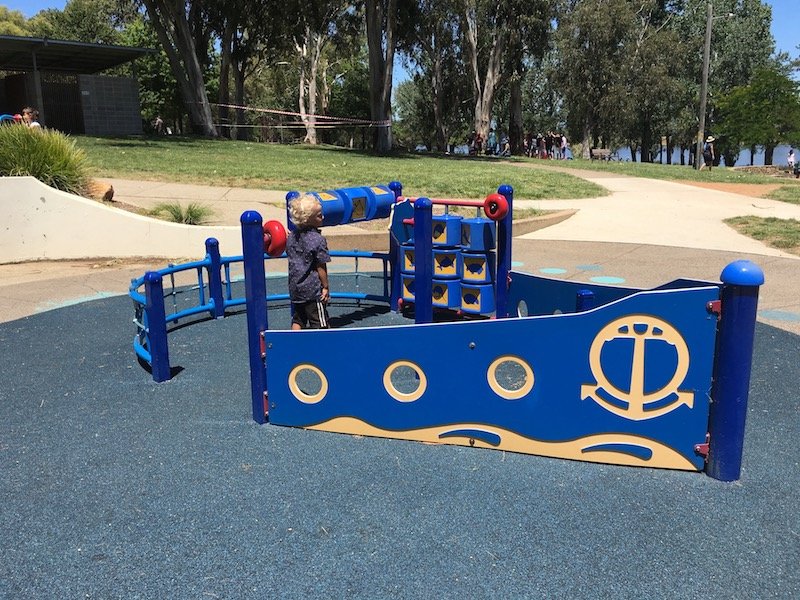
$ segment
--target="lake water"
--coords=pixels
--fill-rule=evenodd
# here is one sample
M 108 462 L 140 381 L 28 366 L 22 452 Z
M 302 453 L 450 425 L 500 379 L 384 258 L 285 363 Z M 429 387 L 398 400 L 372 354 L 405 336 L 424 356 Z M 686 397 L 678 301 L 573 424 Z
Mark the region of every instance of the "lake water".
M 773 154 L 773 165 L 786 166 L 788 152 L 791 146 L 783 144 L 776 147 Z M 750 151 L 743 148 L 734 166 L 746 166 L 750 165 Z M 625 147 L 616 150 L 621 161 L 631 161 L 631 154 L 629 148 Z M 764 153 L 761 148 L 754 156 L 753 165 L 760 166 L 764 166 Z M 672 160 L 673 164 L 680 164 L 680 151 L 676 149 L 673 152 Z M 661 162 L 660 153 L 654 156 L 653 162 Z M 687 165 L 688 163 L 688 152 L 685 152 L 685 159 Z M 639 159 L 639 154 L 637 151 L 637 162 Z M 797 148 L 795 154 L 798 154 Z M 724 164 L 724 159 L 721 164 Z

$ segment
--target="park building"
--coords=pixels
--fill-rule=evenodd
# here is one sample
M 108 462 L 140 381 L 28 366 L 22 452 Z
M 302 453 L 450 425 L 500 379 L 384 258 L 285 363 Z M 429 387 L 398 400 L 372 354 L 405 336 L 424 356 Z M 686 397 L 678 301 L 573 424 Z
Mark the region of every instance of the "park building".
M 12 114 L 19 113 L 24 106 L 35 106 L 39 111 L 39 119 L 42 125 L 70 134 L 103 135 L 141 135 L 143 128 L 139 97 L 139 86 L 136 77 L 123 77 L 104 75 L 104 71 L 136 60 L 153 51 L 142 48 L 28 37 L 0 35 L 0 113 Z

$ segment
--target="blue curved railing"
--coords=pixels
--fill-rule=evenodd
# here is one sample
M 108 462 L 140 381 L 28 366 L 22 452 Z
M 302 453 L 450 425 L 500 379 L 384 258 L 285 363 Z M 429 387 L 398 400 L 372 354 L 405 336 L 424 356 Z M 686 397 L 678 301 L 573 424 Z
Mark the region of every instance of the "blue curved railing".
M 224 318 L 227 310 L 247 304 L 243 288 L 240 296 L 236 295 L 235 284 L 243 282 L 244 278 L 231 277 L 231 266 L 243 263 L 243 255 L 220 256 L 218 240 L 209 237 L 206 241 L 206 257 L 202 260 L 179 264 L 171 264 L 162 269 L 147 272 L 141 277 L 132 280 L 129 289 L 129 294 L 134 304 L 134 322 L 136 329 L 133 344 L 135 355 L 150 367 L 154 380 L 158 382 L 169 380 L 171 376 L 167 338 L 170 324 L 174 325 L 190 317 L 205 315 L 210 318 Z M 348 300 L 390 302 L 390 290 L 389 253 L 353 250 L 349 251 L 330 251 L 331 258 L 354 258 L 354 270 L 347 275 L 355 274 L 357 291 L 360 277 L 381 277 L 383 281 L 383 295 L 356 291 L 331 292 L 331 300 Z M 360 259 L 377 259 L 383 262 L 382 275 L 360 272 L 359 267 Z M 175 275 L 195 270 L 196 285 L 176 285 Z M 288 293 L 275 293 L 264 296 L 268 303 L 290 300 Z M 286 259 L 286 255 L 271 257 L 265 254 L 264 260 Z M 165 281 L 169 282 L 167 286 L 169 291 L 165 293 Z M 329 276 L 334 277 L 339 273 L 331 272 Z M 187 301 L 190 306 L 179 306 Z

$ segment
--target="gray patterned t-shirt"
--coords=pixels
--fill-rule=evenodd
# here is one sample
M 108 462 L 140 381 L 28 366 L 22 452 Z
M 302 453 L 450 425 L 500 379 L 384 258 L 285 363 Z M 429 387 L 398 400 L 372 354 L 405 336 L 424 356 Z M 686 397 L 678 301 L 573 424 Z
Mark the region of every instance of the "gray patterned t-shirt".
M 312 301 L 320 299 L 321 291 L 321 284 L 317 270 L 318 265 L 331 261 L 325 237 L 321 233 L 319 229 L 293 230 L 288 237 L 286 249 L 288 261 L 288 284 L 291 301 L 296 303 Z

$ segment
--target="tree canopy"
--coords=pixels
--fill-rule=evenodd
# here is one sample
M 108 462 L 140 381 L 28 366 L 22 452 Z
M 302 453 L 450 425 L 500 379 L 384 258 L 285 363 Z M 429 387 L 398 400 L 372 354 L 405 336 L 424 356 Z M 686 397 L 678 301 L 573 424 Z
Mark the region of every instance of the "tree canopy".
M 772 11 L 764 0 L 362 0 L 353 3 L 340 0 L 257 0 L 187 0 L 179 5 L 169 0 L 69 0 L 63 11 L 48 9 L 30 19 L 0 6 L 0 34 L 42 36 L 72 40 L 158 47 L 161 53 L 138 60 L 143 113 L 148 121 L 159 115 L 175 124 L 173 129 L 207 135 L 353 144 L 359 137 L 378 152 L 388 152 L 397 144 L 413 147 L 420 143 L 442 151 L 463 140 L 472 128 L 485 136 L 491 127 L 508 133 L 514 152 L 524 152 L 524 139 L 548 131 L 563 131 L 583 148 L 629 146 L 633 155 L 651 161 L 664 137 L 669 146 L 689 150 L 697 135 L 708 1 L 713 7 L 706 116 L 707 132 L 716 134 L 727 164 L 742 147 L 763 146 L 768 152 L 778 143 L 799 141 L 793 115 L 799 92 L 790 73 L 800 67 L 799 58 L 775 53 L 770 30 Z M 400 86 L 396 86 L 395 67 L 400 62 L 410 77 Z

